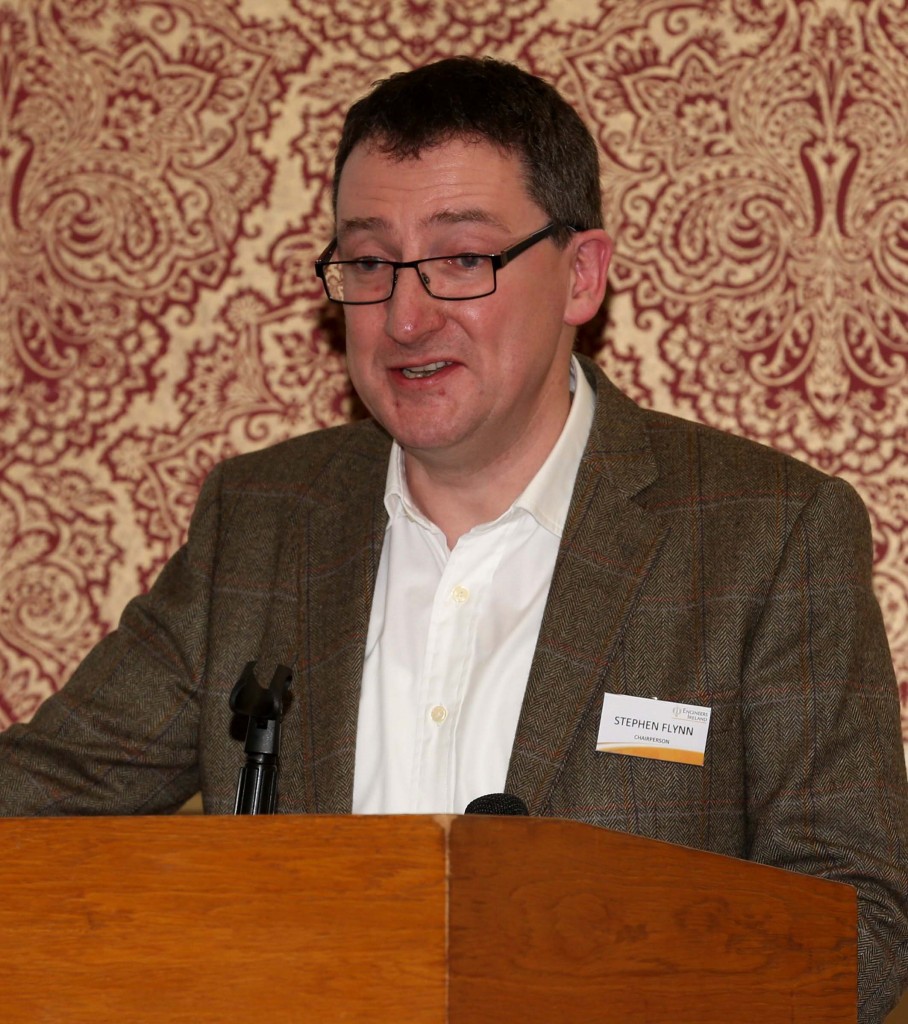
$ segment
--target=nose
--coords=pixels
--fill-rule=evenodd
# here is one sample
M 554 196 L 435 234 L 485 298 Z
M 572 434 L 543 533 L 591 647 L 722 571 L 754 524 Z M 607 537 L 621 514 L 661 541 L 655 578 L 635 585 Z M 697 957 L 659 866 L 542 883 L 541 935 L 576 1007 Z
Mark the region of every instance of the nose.
M 386 331 L 389 337 L 402 344 L 412 344 L 418 342 L 439 329 L 445 321 L 443 302 L 429 295 L 419 276 L 419 268 L 408 268 L 398 270 L 396 286 L 391 297 L 386 303 Z

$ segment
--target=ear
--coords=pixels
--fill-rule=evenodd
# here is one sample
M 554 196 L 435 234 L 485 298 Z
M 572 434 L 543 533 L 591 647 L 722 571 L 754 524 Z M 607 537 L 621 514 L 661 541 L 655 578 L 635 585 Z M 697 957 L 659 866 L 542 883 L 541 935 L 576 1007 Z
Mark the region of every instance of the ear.
M 604 299 L 607 281 L 607 273 L 613 249 L 612 240 L 601 228 L 578 233 L 570 242 L 573 252 L 569 290 L 563 322 L 572 326 L 578 326 L 592 319 L 598 311 Z

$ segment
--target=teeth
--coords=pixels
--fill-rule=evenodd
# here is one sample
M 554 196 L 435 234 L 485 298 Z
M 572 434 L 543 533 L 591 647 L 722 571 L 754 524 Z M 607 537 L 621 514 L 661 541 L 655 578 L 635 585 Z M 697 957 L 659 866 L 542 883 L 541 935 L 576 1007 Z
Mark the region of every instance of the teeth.
M 446 361 L 440 361 L 420 367 L 403 368 L 402 373 L 408 379 L 418 379 L 428 377 L 452 363 Z

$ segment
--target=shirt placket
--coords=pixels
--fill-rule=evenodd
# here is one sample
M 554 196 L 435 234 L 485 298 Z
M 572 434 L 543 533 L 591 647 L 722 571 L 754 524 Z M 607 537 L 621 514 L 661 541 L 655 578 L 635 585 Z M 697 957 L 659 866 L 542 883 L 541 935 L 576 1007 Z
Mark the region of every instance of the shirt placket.
M 420 694 L 421 724 L 418 789 L 420 809 L 435 810 L 439 807 L 453 807 L 458 765 L 458 728 L 470 678 L 475 670 L 476 633 L 499 561 L 505 523 L 494 529 L 463 537 L 448 557 L 434 597 L 427 640 L 425 666 Z

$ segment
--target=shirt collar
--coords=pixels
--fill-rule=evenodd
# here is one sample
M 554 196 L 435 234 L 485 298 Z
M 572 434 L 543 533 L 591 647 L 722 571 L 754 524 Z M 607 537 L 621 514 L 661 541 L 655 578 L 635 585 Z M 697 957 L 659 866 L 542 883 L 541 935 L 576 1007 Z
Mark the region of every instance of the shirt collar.
M 561 537 L 572 495 L 575 479 L 593 421 L 595 401 L 594 393 L 576 357 L 572 356 L 570 367 L 570 385 L 573 396 L 568 417 L 557 441 L 539 470 L 513 504 L 499 519 L 512 515 L 516 508 L 528 513 L 543 527 L 557 537 Z M 403 450 L 393 441 L 386 479 L 384 503 L 390 519 L 403 515 L 434 531 L 438 528 L 422 514 L 412 501 L 406 481 Z

